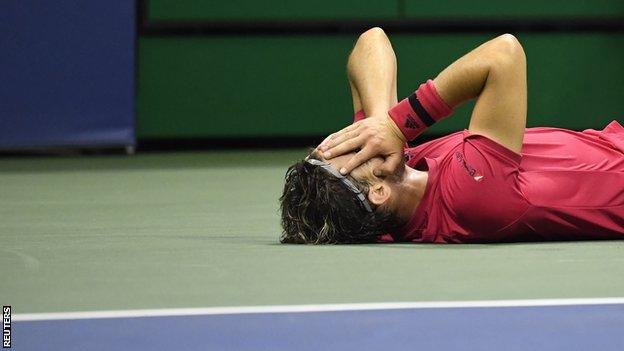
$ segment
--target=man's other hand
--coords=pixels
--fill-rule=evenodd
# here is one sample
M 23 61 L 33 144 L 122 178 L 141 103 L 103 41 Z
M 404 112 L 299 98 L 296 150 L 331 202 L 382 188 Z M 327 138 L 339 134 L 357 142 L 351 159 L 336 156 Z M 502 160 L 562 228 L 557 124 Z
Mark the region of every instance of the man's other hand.
M 403 150 L 405 143 L 405 138 L 400 130 L 389 116 L 381 117 L 374 117 L 372 116 L 355 123 L 331 135 L 320 144 L 318 148 L 326 159 L 330 159 L 360 149 L 339 171 L 343 174 L 347 174 L 356 168 L 374 157 L 379 156 L 384 157 L 384 163 L 374 170 L 375 176 L 383 176 L 393 174 L 402 163 L 403 157 Z

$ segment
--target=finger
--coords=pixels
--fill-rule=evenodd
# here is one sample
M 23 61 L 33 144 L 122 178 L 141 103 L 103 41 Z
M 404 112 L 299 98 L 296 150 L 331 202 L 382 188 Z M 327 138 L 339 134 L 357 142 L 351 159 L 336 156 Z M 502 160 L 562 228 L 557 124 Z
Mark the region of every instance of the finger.
M 324 152 L 323 155 L 326 159 L 330 159 L 345 154 L 362 147 L 365 143 L 365 137 L 359 136 L 354 138 L 346 140 L 340 144 L 333 147 Z
M 324 139 L 317 147 L 317 149 L 321 150 L 320 149 L 322 144 L 323 145 L 336 133 L 333 133 L 331 134 Z
M 325 145 L 326 146 L 326 150 L 324 156 L 327 158 L 334 157 L 333 152 L 329 151 L 331 150 L 337 146 L 349 141 L 349 140 L 356 139 L 359 135 L 358 129 L 354 131 L 346 132 L 341 135 L 336 137 L 332 140 L 328 141 Z
M 374 149 L 370 148 L 364 148 L 353 156 L 340 170 L 340 174 L 348 174 L 354 169 L 358 167 L 375 156 L 376 156 Z
M 357 122 L 352 124 L 340 130 L 339 133 L 336 133 L 335 133 L 334 137 L 338 136 L 338 134 L 340 133 L 344 133 L 352 131 L 360 127 L 361 123 L 361 121 L 359 121 Z
M 382 164 L 373 171 L 374 175 L 379 177 L 382 176 L 386 176 L 394 174 L 401 165 L 403 159 L 401 153 L 394 153 L 394 154 L 387 156 Z
M 359 127 L 359 123 L 355 123 L 344 128 L 337 132 L 332 134 L 327 138 L 319 145 L 319 150 L 324 151 L 328 148 L 328 144 L 331 140 L 335 139 L 341 135 L 345 133 L 347 133 L 357 129 Z

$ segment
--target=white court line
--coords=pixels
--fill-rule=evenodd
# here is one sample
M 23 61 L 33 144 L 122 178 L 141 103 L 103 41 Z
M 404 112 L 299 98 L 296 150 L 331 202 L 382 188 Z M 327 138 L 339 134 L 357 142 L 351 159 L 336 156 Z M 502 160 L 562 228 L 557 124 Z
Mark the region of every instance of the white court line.
M 127 310 L 92 311 L 45 313 L 13 314 L 13 321 L 67 320 L 82 319 L 123 318 L 157 317 L 164 316 L 224 315 L 239 314 L 280 313 L 315 312 L 346 311 L 372 310 L 417 309 L 446 308 L 473 308 L 506 307 L 556 306 L 624 304 L 624 297 L 609 297 L 607 298 L 584 298 L 550 299 L 500 300 L 452 301 L 404 302 L 361 303 L 333 304 L 289 305 L 218 307 Z

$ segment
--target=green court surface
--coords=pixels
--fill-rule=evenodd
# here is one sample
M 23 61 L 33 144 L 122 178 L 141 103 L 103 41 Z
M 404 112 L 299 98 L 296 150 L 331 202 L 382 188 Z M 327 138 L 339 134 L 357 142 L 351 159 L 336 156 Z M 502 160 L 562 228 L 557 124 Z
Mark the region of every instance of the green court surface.
M 279 244 L 278 200 L 286 167 L 304 154 L 305 150 L 283 151 L 249 151 L 148 154 L 129 156 L 5 158 L 0 161 L 0 294 L 3 305 L 12 305 L 15 313 L 125 309 L 370 302 L 598 297 L 624 297 L 624 241 L 508 244 L 502 245 L 435 245 L 389 244 L 342 246 L 295 246 Z

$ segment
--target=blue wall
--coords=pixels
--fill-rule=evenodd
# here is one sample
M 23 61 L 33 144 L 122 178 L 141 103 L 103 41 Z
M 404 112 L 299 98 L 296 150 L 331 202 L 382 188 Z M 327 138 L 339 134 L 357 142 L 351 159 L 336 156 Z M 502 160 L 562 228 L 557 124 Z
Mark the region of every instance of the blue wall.
M 135 17 L 136 6 L 134 0 L 91 0 L 87 1 L 71 0 L 1 0 L 0 5 L 0 148 L 46 147 L 51 146 L 114 146 L 133 145 L 135 141 L 134 123 Z

